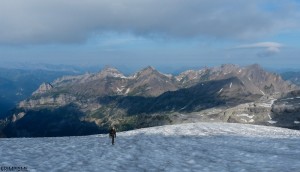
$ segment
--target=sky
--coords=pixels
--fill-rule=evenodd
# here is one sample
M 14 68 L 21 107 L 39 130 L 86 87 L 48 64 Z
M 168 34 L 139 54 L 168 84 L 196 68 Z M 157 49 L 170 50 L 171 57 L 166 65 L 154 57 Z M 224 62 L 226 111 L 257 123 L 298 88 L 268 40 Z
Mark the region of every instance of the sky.
M 230 63 L 241 65 L 257 63 L 270 68 L 300 68 L 300 0 L 294 0 L 169 0 L 43 0 L 0 0 L 0 61 L 2 65 L 14 63 L 49 64 L 60 64 L 86 66 L 101 66 L 106 65 L 136 68 L 151 65 L 155 67 L 168 67 L 173 68 L 211 66 Z

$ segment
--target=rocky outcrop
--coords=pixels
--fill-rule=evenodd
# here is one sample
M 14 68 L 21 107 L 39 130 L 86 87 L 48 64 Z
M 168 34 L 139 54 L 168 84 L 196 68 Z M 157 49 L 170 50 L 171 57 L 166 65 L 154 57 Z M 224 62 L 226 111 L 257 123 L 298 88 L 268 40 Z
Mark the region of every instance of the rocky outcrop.
M 272 108 L 272 113 L 273 121 L 276 122 L 276 126 L 291 128 L 296 129 L 300 129 L 300 90 L 296 90 L 298 91 L 293 91 L 287 94 L 283 97 L 277 100 Z
M 152 67 L 148 67 L 134 74 L 133 79 L 126 88 L 130 89 L 129 90 L 128 95 L 136 96 L 155 97 L 160 95 L 168 91 L 174 91 L 179 89 L 180 88 L 176 82 L 174 82 L 174 80 L 173 76 L 163 74 L 159 72 Z
M 109 77 L 118 78 L 126 78 L 123 73 L 121 73 L 118 69 L 111 67 L 106 66 L 101 72 L 96 75 L 99 78 L 105 78 Z
M 32 95 L 42 94 L 47 92 L 53 89 L 53 86 L 49 83 L 44 83 L 40 85 L 40 86 Z
M 48 108 L 59 107 L 64 106 L 72 102 L 75 102 L 76 100 L 76 98 L 75 97 L 63 94 L 61 94 L 55 97 L 51 96 L 45 97 L 41 97 L 37 99 L 33 99 L 25 100 L 19 103 L 18 108 L 32 109 L 41 108 L 45 108 L 50 107 Z
M 20 119 L 24 117 L 26 113 L 25 112 L 21 112 L 17 114 L 15 114 L 13 115 L 11 121 L 14 122 L 15 122 Z

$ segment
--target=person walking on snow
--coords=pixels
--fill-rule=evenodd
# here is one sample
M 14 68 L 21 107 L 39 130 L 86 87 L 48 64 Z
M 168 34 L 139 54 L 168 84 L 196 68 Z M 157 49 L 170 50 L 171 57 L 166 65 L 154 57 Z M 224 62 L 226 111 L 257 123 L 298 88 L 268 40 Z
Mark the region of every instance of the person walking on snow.
M 116 129 L 113 127 L 112 127 L 109 132 L 109 137 L 112 138 L 112 145 L 114 145 L 114 141 L 116 137 Z

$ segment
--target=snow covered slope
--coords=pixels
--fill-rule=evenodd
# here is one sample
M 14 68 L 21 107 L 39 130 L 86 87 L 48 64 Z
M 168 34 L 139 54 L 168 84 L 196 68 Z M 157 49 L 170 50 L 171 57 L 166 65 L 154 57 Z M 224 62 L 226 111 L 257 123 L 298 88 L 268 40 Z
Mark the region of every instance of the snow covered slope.
M 281 171 L 296 171 L 300 169 L 300 131 L 271 127 L 240 124 L 220 123 L 193 123 L 186 124 L 149 128 L 119 133 L 117 133 L 116 145 L 112 146 L 107 135 L 95 135 L 79 137 L 43 138 L 24 138 L 0 139 L 0 166 L 25 166 L 31 171 L 181 171 Z

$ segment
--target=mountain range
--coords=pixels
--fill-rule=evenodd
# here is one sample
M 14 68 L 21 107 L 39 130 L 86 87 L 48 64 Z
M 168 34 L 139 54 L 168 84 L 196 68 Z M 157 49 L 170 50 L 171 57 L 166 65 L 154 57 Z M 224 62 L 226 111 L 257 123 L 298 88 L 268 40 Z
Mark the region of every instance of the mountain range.
M 168 124 L 202 121 L 216 121 L 246 123 L 266 125 L 274 125 L 297 129 L 300 116 L 296 113 L 300 108 L 293 106 L 293 110 L 289 111 L 288 117 L 281 116 L 292 102 L 282 100 L 298 100 L 298 86 L 282 79 L 280 75 L 266 71 L 256 64 L 244 67 L 229 64 L 210 68 L 206 67 L 200 70 L 189 70 L 176 75 L 164 74 L 149 66 L 129 76 L 123 74 L 115 68 L 108 67 L 97 73 L 87 73 L 82 75 L 61 77 L 50 83 L 44 83 L 34 92 L 30 98 L 20 102 L 16 108 L 10 112 L 9 117 L 1 121 L 2 137 L 34 137 L 53 136 L 82 135 L 100 133 L 105 133 L 110 126 L 114 125 L 120 130 L 128 130 L 138 128 Z

